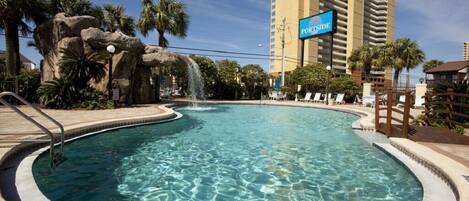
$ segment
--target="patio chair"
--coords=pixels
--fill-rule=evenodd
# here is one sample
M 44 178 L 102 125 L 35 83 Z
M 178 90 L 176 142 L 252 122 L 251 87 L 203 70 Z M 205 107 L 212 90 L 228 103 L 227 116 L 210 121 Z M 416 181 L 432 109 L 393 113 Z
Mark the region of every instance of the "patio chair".
M 372 95 L 368 96 L 363 96 L 363 100 L 362 101 L 363 105 L 367 107 L 369 106 L 373 108 L 375 103 L 375 95 Z
M 304 98 L 305 99 L 300 99 L 300 101 L 304 102 L 308 102 L 311 101 L 312 92 L 311 94 L 311 92 L 307 92 Z
M 354 105 L 362 105 L 363 101 L 359 96 L 358 94 L 355 96 Z
M 272 91 L 270 95 L 270 99 L 273 100 L 277 100 L 278 96 L 278 95 L 277 91 Z
M 331 100 L 331 98 L 332 94 L 330 92 L 328 95 L 328 99 L 327 99 L 326 99 L 326 95 L 324 95 L 324 99 L 320 100 L 321 103 L 325 103 L 326 101 L 326 100 Z
M 405 99 L 405 95 L 400 95 L 399 97 L 399 101 L 397 105 L 395 106 L 400 107 L 404 107 Z
M 179 89 L 175 90 L 174 89 L 173 96 L 181 96 L 181 93 L 180 93 L 182 89 L 183 88 L 177 88 Z
M 342 94 L 338 94 L 335 100 L 335 103 L 338 104 L 345 104 L 344 98 L 345 96 L 345 94 L 341 93 Z
M 286 100 L 287 98 L 287 92 L 284 93 L 280 91 L 278 94 L 278 96 L 277 100 Z
M 313 101 L 314 102 L 320 102 L 321 93 L 315 93 L 315 95 Z

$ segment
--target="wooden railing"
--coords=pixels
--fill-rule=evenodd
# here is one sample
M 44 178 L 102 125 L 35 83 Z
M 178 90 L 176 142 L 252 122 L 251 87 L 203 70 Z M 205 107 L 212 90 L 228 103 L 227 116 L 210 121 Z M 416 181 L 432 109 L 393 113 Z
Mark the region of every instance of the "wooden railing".
M 393 127 L 392 122 L 394 121 L 398 123 L 402 124 L 402 132 L 400 133 L 401 137 L 408 138 L 410 125 L 410 120 L 415 118 L 410 115 L 411 100 L 412 98 L 410 89 L 404 92 L 405 96 L 404 109 L 402 110 L 393 107 L 395 103 L 394 98 L 398 92 L 391 89 L 387 89 L 385 93 L 376 93 L 375 100 L 375 128 L 380 131 L 381 125 L 380 119 L 385 119 L 385 126 L 383 132 L 388 136 L 392 136 L 393 132 Z M 393 112 L 400 114 L 404 117 L 402 118 L 393 117 Z M 386 116 L 381 116 L 379 111 L 384 111 L 382 110 L 386 110 Z M 386 100 L 380 97 L 386 94 Z M 382 103 L 385 103 L 386 107 L 383 107 Z
M 449 129 L 453 129 L 456 125 L 461 126 L 465 128 L 469 128 L 469 125 L 464 124 L 469 121 L 469 103 L 467 103 L 469 99 L 469 94 L 458 93 L 454 93 L 454 89 L 447 89 L 447 93 L 426 93 L 425 96 L 425 123 L 427 126 L 431 126 L 431 122 L 432 114 L 440 114 L 444 116 L 444 120 L 446 124 Z M 462 101 L 461 103 L 457 101 L 458 98 L 463 99 L 467 99 L 466 102 Z M 459 119 L 463 119 L 463 121 L 457 121 L 458 118 L 454 118 L 459 116 Z M 460 110 L 454 109 L 459 108 Z

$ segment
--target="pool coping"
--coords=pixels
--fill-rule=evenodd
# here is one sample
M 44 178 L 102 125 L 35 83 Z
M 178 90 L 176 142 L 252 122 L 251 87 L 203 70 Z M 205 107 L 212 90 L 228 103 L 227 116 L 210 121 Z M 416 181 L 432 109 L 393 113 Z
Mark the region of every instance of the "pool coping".
M 18 167 L 16 174 L 17 177 L 15 185 L 17 186 L 17 191 L 21 199 L 31 200 L 27 198 L 34 198 L 34 200 L 48 200 L 39 189 L 34 179 L 32 171 L 32 167 L 35 160 L 39 155 L 48 149 L 46 146 L 25 157 Z M 341 112 L 350 113 L 360 117 L 361 118 L 352 123 L 352 129 L 359 129 L 365 131 L 374 131 L 374 127 L 370 128 L 365 121 L 366 119 L 369 123 L 373 119 L 369 117 L 373 114 L 363 111 L 355 110 L 351 108 L 339 108 L 331 106 L 309 105 L 301 105 L 284 104 L 260 103 L 263 105 L 286 106 L 325 109 Z M 155 122 L 139 123 L 126 125 L 104 129 L 98 131 L 90 132 L 68 139 L 66 142 L 94 135 L 111 130 L 157 123 L 163 123 L 168 121 L 163 120 L 162 122 Z M 417 177 L 414 171 L 409 168 L 409 163 L 399 159 L 403 156 L 395 155 L 397 153 L 390 152 L 380 149 L 382 151 L 393 156 L 392 158 L 406 167 L 417 179 L 422 186 L 424 193 L 423 200 L 426 201 L 440 200 L 438 199 L 427 199 L 425 196 L 425 192 L 429 191 L 427 187 L 422 184 L 422 178 Z M 211 101 L 210 104 L 235 104 L 258 105 L 258 104 L 251 102 L 227 101 Z M 427 166 L 423 166 L 426 171 L 433 172 Z M 444 182 L 449 179 L 441 178 Z M 406 154 L 402 150 L 398 149 L 400 152 Z M 453 192 L 456 197 L 458 197 L 457 193 Z M 419 160 L 411 157 L 413 160 L 417 161 Z M 435 174 L 434 177 L 440 179 Z M 182 102 L 180 103 L 187 104 L 187 102 Z M 372 143 L 376 146 L 378 144 Z M 398 148 L 396 147 L 391 144 L 393 147 Z
M 81 124 L 76 124 L 65 127 L 65 134 L 66 142 L 69 142 L 70 140 L 88 136 L 93 133 L 96 134 L 107 131 L 129 127 L 160 123 L 175 120 L 181 117 L 180 114 L 171 109 L 174 104 L 165 104 L 154 106 L 163 111 L 164 112 L 152 115 L 136 116 L 90 122 L 86 122 Z M 32 184 L 36 185 L 34 177 L 27 178 L 23 178 L 22 174 L 18 174 L 20 166 L 25 162 L 24 160 L 34 153 L 42 150 L 42 152 L 48 150 L 48 143 L 28 144 L 22 143 L 12 148 L 6 153 L 2 157 L 0 160 L 0 166 L 2 166 L 9 161 L 15 161 L 17 156 L 22 157 L 21 160 L 16 168 L 15 179 L 14 178 L 16 188 L 19 189 L 18 187 L 19 183 L 17 183 L 20 177 L 22 178 L 21 185 L 27 184 L 25 186 Z M 4 200 L 5 198 L 4 192 L 13 191 L 10 189 L 0 189 L 0 200 Z M 23 200 L 37 200 L 38 193 L 34 196 Z M 30 165 L 29 172 L 31 172 L 30 176 L 32 176 L 32 168 L 33 160 Z M 18 189 L 16 190 L 17 195 L 21 197 Z M 36 186 L 36 190 L 40 192 L 38 187 Z M 45 197 L 41 192 L 40 195 Z M 58 142 L 54 145 L 57 146 Z M 29 174 L 23 171 L 23 173 Z

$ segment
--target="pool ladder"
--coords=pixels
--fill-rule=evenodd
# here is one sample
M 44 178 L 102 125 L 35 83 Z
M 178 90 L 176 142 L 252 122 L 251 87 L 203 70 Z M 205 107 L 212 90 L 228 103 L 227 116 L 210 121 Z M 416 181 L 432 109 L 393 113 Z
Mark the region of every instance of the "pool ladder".
M 11 109 L 16 113 L 39 128 L 43 133 L 31 133 L 23 134 L 25 133 L 17 134 L 7 134 L 10 135 L 29 135 L 47 134 L 50 139 L 20 139 L 4 140 L 0 140 L 0 143 L 40 143 L 49 142 L 50 167 L 54 168 L 63 161 L 64 157 L 63 144 L 64 146 L 64 129 L 62 125 L 54 119 L 35 106 L 30 103 L 15 93 L 6 91 L 1 93 L 0 94 L 0 103 Z M 30 116 L 19 110 L 17 106 L 11 104 L 3 98 L 10 97 L 14 98 L 19 101 L 25 105 L 31 107 L 35 111 L 59 127 L 60 131 L 60 136 L 58 136 L 60 139 L 60 145 L 59 150 L 55 151 L 55 143 L 56 135 L 52 131 L 48 129 L 42 124 L 35 120 Z

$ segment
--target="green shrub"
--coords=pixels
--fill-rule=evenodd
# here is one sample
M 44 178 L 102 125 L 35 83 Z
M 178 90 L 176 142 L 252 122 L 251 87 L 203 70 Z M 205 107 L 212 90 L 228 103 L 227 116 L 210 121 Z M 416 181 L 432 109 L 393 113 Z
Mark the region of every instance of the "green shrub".
M 358 86 L 353 79 L 349 76 L 340 76 L 342 77 L 335 78 L 331 80 L 330 85 L 330 89 L 332 92 L 341 93 L 351 92 L 357 90 L 358 88 Z

